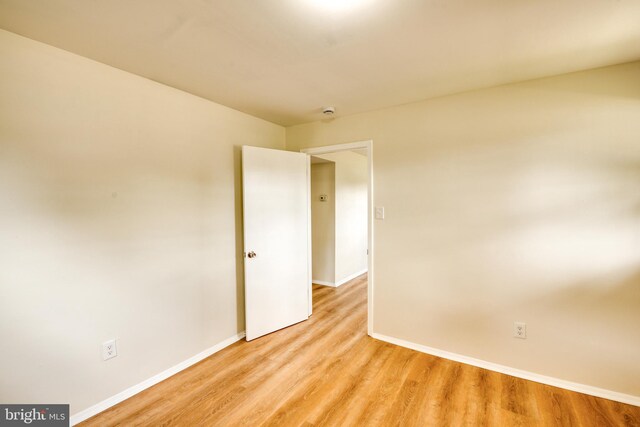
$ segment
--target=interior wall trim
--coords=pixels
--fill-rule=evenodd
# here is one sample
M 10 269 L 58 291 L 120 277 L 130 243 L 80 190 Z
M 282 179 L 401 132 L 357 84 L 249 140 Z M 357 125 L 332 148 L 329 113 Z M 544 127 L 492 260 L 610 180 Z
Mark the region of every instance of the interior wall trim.
M 359 271 L 344 278 L 336 282 L 332 282 L 316 280 L 312 280 L 312 283 L 315 284 L 324 286 L 335 287 L 341 286 L 341 285 L 346 283 L 358 277 L 359 276 L 368 272 L 368 269 L 364 268 L 366 269 Z
M 316 280 L 312 280 L 312 283 L 315 284 L 319 285 L 332 287 L 336 287 L 336 285 L 334 282 L 322 281 Z
M 640 396 L 631 395 L 587 385 L 547 376 L 502 365 L 434 348 L 373 332 L 372 337 L 379 340 L 435 356 L 466 364 L 512 376 L 560 388 L 636 406 L 640 406 Z
M 159 373 L 148 379 L 128 388 L 117 394 L 75 414 L 70 417 L 70 425 L 75 425 L 139 393 L 197 363 L 245 337 L 244 331 L 226 339 L 219 343 L 201 352 L 182 362 Z
M 348 276 L 336 282 L 335 287 L 337 287 L 348 282 L 353 279 L 363 274 L 367 273 L 368 270 L 366 268 L 362 270 Z

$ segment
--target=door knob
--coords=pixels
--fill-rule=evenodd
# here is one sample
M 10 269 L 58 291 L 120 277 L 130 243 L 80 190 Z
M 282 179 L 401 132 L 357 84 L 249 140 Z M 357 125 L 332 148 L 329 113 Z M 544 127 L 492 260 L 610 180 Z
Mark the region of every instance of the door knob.
M 258 255 L 253 251 L 249 252 L 247 256 L 249 257 L 247 258 L 254 258 Z

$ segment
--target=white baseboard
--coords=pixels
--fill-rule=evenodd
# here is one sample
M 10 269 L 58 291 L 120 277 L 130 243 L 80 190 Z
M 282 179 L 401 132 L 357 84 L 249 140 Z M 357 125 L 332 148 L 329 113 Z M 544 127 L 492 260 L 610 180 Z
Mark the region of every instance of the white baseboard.
M 337 287 L 367 272 L 368 271 L 365 267 L 365 269 L 350 275 L 338 281 L 337 281 L 335 286 Z
M 376 339 L 431 355 L 482 368 L 512 376 L 544 384 L 615 401 L 636 406 L 640 406 L 640 396 L 635 396 L 591 386 L 551 377 L 546 376 L 493 363 L 442 350 L 429 347 L 400 339 L 379 334 L 374 332 L 371 336 Z
M 332 287 L 337 287 L 348 282 L 349 281 L 367 272 L 369 270 L 365 268 L 364 270 L 357 272 L 342 279 L 336 282 L 331 282 L 315 280 L 312 280 L 312 283 L 315 284 Z
M 312 280 L 312 283 L 315 284 L 321 285 L 323 286 L 336 287 L 335 283 L 331 282 L 322 281 L 316 280 Z
M 154 385 L 197 363 L 215 353 L 244 338 L 246 332 L 241 332 L 221 342 L 164 371 L 109 398 L 71 416 L 70 423 L 73 426 L 117 404 Z

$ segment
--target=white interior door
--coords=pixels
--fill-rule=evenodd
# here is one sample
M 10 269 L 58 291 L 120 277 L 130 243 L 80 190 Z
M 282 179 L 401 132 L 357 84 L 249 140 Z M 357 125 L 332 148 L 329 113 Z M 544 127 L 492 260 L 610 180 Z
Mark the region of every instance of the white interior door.
M 242 153 L 244 232 L 244 244 L 246 339 L 250 340 L 307 319 L 310 313 L 310 218 L 308 173 L 310 167 L 308 154 L 244 146 Z

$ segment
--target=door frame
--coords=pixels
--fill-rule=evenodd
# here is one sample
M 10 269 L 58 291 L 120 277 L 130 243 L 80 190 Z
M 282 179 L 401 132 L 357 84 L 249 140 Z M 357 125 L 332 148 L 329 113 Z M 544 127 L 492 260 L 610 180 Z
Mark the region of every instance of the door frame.
M 365 140 L 356 142 L 301 149 L 300 152 L 310 155 L 319 155 L 333 153 L 343 151 L 349 151 L 358 149 L 365 149 L 367 153 L 368 169 L 368 261 L 367 312 L 367 329 L 368 335 L 372 336 L 373 332 L 373 325 L 374 269 L 374 212 L 373 187 L 374 183 L 373 176 L 373 140 Z M 311 251 L 311 239 L 309 239 L 309 251 Z M 311 294 L 311 275 L 310 277 L 310 296 Z

